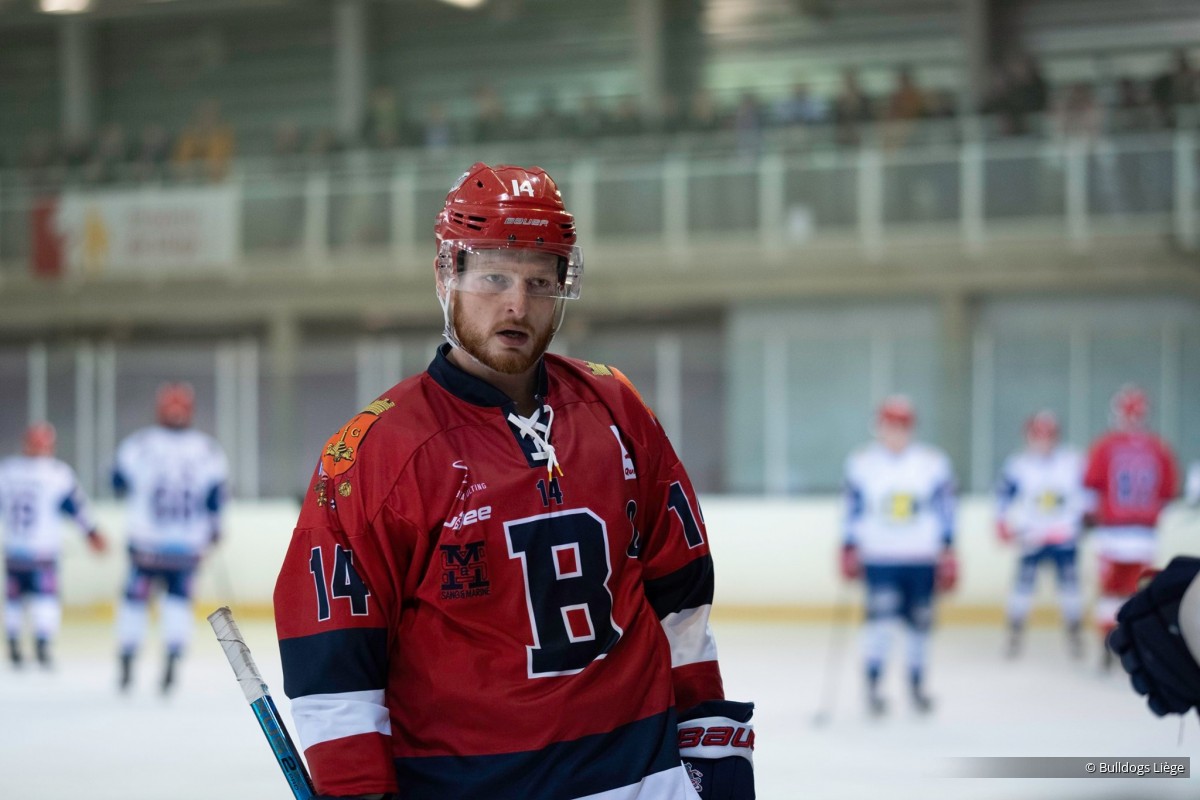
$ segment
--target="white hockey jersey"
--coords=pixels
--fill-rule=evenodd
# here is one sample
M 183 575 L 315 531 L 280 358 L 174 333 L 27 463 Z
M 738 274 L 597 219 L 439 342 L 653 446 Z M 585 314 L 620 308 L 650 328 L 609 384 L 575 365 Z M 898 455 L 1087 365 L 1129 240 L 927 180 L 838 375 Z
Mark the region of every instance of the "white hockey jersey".
M 1083 485 L 1083 463 L 1080 455 L 1068 447 L 1058 447 L 1045 456 L 1026 451 L 1011 455 L 1004 463 L 997 491 L 997 513 L 1014 533 L 1023 551 L 1031 552 L 1049 544 L 1068 544 L 1076 541 L 1081 531 L 1083 514 L 1088 510 L 1088 494 Z
M 876 441 L 853 453 L 847 460 L 845 470 L 846 522 L 845 543 L 855 545 L 864 564 L 892 564 L 934 563 L 944 547 L 952 543 L 954 533 L 955 483 L 949 458 L 940 450 L 922 443 L 913 443 L 897 454 Z
M 50 456 L 13 456 L 0 461 L 0 518 L 4 533 L 4 550 L 8 561 L 35 563 L 56 560 L 61 553 L 63 536 L 62 523 L 64 515 L 73 518 L 85 534 L 95 528 L 87 499 L 79 486 L 75 472 L 68 464 Z
M 118 447 L 113 479 L 116 491 L 127 494 L 127 532 L 130 545 L 141 552 L 179 556 L 202 554 L 219 528 L 219 516 L 227 489 L 228 469 L 226 456 L 214 438 L 197 430 L 149 427 L 130 434 Z

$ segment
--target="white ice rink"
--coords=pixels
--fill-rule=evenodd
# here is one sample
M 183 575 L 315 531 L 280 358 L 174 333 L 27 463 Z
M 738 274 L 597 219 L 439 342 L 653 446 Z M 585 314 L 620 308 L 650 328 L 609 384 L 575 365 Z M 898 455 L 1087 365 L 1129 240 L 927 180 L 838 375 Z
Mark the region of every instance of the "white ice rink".
M 729 697 L 756 701 L 758 796 L 764 800 L 989 798 L 1121 800 L 1200 797 L 1200 779 L 1012 779 L 952 778 L 947 759 L 964 756 L 1196 756 L 1200 750 L 1200 726 L 1192 716 L 1182 728 L 1178 718 L 1156 719 L 1128 687 L 1123 673 L 1100 675 L 1094 646 L 1084 663 L 1068 663 L 1058 630 L 1034 629 L 1023 659 L 1011 664 L 1000 659 L 1001 630 L 991 627 L 945 627 L 936 633 L 930 682 L 939 706 L 931 718 L 917 718 L 907 709 L 896 673 L 892 716 L 879 722 L 866 719 L 862 711 L 856 637 L 846 638 L 837 694 L 827 726 L 813 725 L 831 636 L 829 626 L 715 620 Z M 161 658 L 156 649 L 141 658 L 135 688 L 128 696 L 118 696 L 110 625 L 72 622 L 63 630 L 55 672 L 0 670 L 0 800 L 287 800 L 291 795 L 210 631 L 201 622 L 175 694 L 163 699 L 156 690 Z M 290 726 L 272 628 L 268 623 L 242 619 L 240 625 Z

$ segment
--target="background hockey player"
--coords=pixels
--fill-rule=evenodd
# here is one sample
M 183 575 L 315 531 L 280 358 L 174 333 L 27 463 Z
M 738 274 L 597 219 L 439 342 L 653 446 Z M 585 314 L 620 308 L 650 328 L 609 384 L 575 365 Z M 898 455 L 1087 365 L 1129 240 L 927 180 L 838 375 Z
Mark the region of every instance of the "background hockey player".
M 97 553 L 103 552 L 106 544 L 91 515 L 88 501 L 71 467 L 55 457 L 56 433 L 52 424 L 41 422 L 28 426 L 24 436 L 23 454 L 0 460 L 0 524 L 3 528 L 6 576 L 5 623 L 10 663 L 20 668 L 24 658 L 20 641 L 27 610 L 34 636 L 36 660 L 44 668 L 52 665 L 51 646 L 59 631 L 61 622 L 58 569 L 63 543 L 62 519 L 69 516 L 86 536 L 89 547 Z
M 126 497 L 130 570 L 117 620 L 121 690 L 127 690 L 132 682 L 132 665 L 147 632 L 148 604 L 153 594 L 161 593 L 159 611 L 166 654 L 160 687 L 165 693 L 175 683 L 177 664 L 190 639 L 193 624 L 192 595 L 194 578 L 202 557 L 219 540 L 221 511 L 227 489 L 227 458 L 214 438 L 191 427 L 194 409 L 194 390 L 186 383 L 167 383 L 159 388 L 156 399 L 157 425 L 136 431 L 121 442 L 117 450 L 113 481 L 117 495 Z
M 1138 577 L 1153 564 L 1156 553 L 1156 526 L 1161 511 L 1177 492 L 1178 480 L 1175 458 L 1165 442 L 1145 428 L 1149 400 L 1140 388 L 1128 384 L 1114 395 L 1111 405 L 1113 427 L 1091 446 L 1085 470 L 1085 486 L 1094 493 L 1094 546 L 1098 559 L 1099 596 L 1094 607 L 1095 620 L 1103 641 L 1114 627 L 1116 611 L 1136 591 Z M 1105 647 L 1103 666 L 1111 664 L 1111 651 Z
M 1007 653 L 1012 658 L 1019 654 L 1025 623 L 1031 609 L 1039 564 L 1048 563 L 1055 569 L 1060 610 L 1067 629 L 1072 654 L 1079 657 L 1082 648 L 1081 635 L 1082 602 L 1077 571 L 1077 544 L 1087 506 L 1087 495 L 1083 486 L 1083 462 L 1077 451 L 1059 443 L 1060 432 L 1058 420 L 1052 411 L 1042 410 L 1030 417 L 1025 426 L 1026 448 L 1005 460 L 997 491 L 997 534 L 1002 541 L 1015 544 L 1020 555 L 1016 581 L 1008 602 L 1007 613 L 1010 632 Z
M 568 300 L 578 296 L 584 267 L 574 224 L 551 177 L 540 169 L 475 164 L 451 189 L 436 223 L 435 287 L 444 312 L 446 341 L 426 371 L 391 388 L 331 438 L 313 479 L 276 586 L 275 607 L 286 691 L 317 789 L 326 797 L 391 794 L 401 798 L 505 797 L 540 800 L 600 797 L 646 800 L 753 798 L 751 704 L 726 701 L 708 619 L 714 584 L 708 538 L 689 478 L 655 417 L 617 369 L 545 353 Z
M 940 449 L 911 440 L 916 413 L 907 396 L 887 397 L 878 410 L 875 441 L 850 455 L 845 466 L 845 533 L 841 561 L 842 576 L 849 581 L 865 576 L 867 620 L 863 638 L 868 710 L 878 716 L 887 710 L 881 686 L 894 621 L 902 618 L 908 630 L 907 662 L 910 697 L 916 711 L 929 712 L 933 704 L 925 688 L 928 641 L 932 625 L 934 592 L 952 590 L 957 578 L 957 563 L 953 548 L 955 505 L 955 483 L 949 459 Z

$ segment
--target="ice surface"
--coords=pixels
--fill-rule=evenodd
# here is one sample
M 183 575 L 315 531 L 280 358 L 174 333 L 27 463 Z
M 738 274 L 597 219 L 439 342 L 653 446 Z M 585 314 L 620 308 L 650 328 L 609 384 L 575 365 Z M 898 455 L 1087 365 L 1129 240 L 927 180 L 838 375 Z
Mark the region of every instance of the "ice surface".
M 1192 716 L 1181 733 L 1179 718 L 1156 719 L 1130 689 L 1123 673 L 1100 674 L 1095 643 L 1082 662 L 1070 662 L 1058 630 L 1032 629 L 1023 658 L 1011 663 L 1001 657 L 1003 632 L 993 627 L 946 627 L 935 632 L 929 681 L 938 706 L 931 718 L 917 717 L 906 704 L 899 668 L 888 674 L 893 713 L 883 720 L 869 720 L 863 711 L 856 631 L 841 639 L 836 695 L 827 726 L 815 727 L 831 638 L 829 627 L 817 624 L 753 623 L 716 618 L 715 622 L 729 698 L 756 701 L 758 796 L 764 800 L 808 799 L 905 800 L 1016 798 L 1034 800 L 1180 798 L 1200 796 L 1200 779 L 951 779 L 948 759 L 964 756 L 1195 756 L 1200 748 L 1200 727 Z M 164 699 L 156 689 L 163 658 L 155 645 L 140 657 L 133 689 L 126 697 L 117 694 L 115 647 L 110 624 L 75 622 L 64 628 L 52 674 L 28 666 L 19 673 L 0 666 L 0 798 L 11 800 L 287 800 L 292 796 L 210 630 L 201 622 L 175 692 Z M 272 625 L 262 620 L 238 619 L 244 635 L 289 725 Z M 896 665 L 903 651 L 898 639 L 893 654 Z

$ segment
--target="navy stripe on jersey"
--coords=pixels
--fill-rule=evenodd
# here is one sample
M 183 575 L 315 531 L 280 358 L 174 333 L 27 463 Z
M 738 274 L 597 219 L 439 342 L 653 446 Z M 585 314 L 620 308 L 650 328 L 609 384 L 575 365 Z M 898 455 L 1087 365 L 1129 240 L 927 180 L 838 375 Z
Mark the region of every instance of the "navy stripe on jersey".
M 284 691 L 287 696 L 293 698 L 316 694 L 328 694 L 383 689 L 387 684 L 387 631 L 383 628 L 348 628 L 300 637 L 281 639 L 279 644 L 285 682 Z
M 713 563 L 710 555 L 705 555 L 690 562 L 682 568 L 662 577 L 644 582 L 644 592 L 660 621 L 670 613 L 712 604 L 714 585 Z
M 400 798 L 404 800 L 445 800 L 449 798 L 487 798 L 491 800 L 551 800 L 582 797 L 638 783 L 649 775 L 678 767 L 680 763 L 674 709 L 622 726 L 610 732 L 587 736 L 572 741 L 555 743 L 536 751 L 476 756 L 447 756 L 395 758 Z

